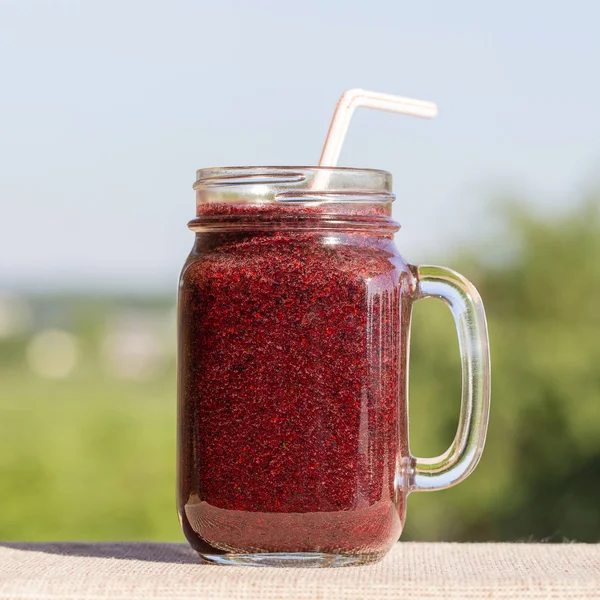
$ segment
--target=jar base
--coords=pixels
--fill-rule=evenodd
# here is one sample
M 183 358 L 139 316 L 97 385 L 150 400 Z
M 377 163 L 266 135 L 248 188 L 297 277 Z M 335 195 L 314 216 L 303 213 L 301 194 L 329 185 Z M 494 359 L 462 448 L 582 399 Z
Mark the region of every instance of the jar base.
M 283 553 L 214 554 L 198 553 L 203 561 L 212 565 L 258 567 L 283 567 L 306 568 L 324 568 L 354 566 L 368 565 L 378 561 L 385 555 L 378 553 L 374 554 L 350 555 L 311 552 Z

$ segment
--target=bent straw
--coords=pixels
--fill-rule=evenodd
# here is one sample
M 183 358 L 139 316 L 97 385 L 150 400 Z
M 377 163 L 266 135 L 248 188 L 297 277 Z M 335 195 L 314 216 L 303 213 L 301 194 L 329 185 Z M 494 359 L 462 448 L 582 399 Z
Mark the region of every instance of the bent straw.
M 336 166 L 351 119 L 356 108 L 362 107 L 423 118 L 434 118 L 438 112 L 438 106 L 432 102 L 408 98 L 359 89 L 350 89 L 343 93 L 338 102 L 333 116 L 319 162 L 319 166 L 330 167 Z M 329 177 L 328 172 L 317 172 L 312 187 L 324 187 Z

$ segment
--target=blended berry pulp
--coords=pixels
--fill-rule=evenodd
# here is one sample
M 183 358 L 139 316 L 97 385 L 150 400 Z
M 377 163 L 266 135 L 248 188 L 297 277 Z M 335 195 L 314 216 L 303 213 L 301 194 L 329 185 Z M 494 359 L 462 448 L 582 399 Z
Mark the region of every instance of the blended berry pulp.
M 220 214 L 245 217 L 244 229 L 200 231 L 181 277 L 179 303 L 179 511 L 184 531 L 192 546 L 201 553 L 319 553 L 381 557 L 398 538 L 404 522 L 405 492 L 397 486 L 398 465 L 408 456 L 405 401 L 407 341 L 413 285 L 413 275 L 395 249 L 390 233 L 373 226 L 356 231 L 337 226 L 277 227 L 277 218 L 288 216 L 283 209 L 271 209 L 266 221 L 264 214 L 253 223 L 247 208 L 227 206 Z

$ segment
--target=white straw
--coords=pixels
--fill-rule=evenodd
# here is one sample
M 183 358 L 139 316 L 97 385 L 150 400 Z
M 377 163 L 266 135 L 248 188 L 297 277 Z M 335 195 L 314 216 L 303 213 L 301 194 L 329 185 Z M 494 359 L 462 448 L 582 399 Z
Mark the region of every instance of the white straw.
M 439 113 L 436 103 L 358 89 L 350 89 L 342 94 L 337 104 L 330 126 L 319 162 L 319 166 L 332 167 L 336 166 L 351 119 L 356 108 L 363 107 L 424 118 L 433 118 Z M 315 177 L 312 187 L 325 189 L 329 174 L 320 172 Z

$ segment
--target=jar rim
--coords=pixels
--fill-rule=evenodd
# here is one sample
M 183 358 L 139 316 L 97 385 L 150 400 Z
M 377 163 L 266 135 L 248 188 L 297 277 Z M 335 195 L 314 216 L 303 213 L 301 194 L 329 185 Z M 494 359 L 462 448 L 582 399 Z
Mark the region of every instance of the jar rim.
M 244 166 L 225 166 L 207 167 L 196 170 L 197 179 L 216 173 L 226 173 L 230 171 L 240 172 L 269 171 L 277 172 L 293 170 L 330 171 L 340 171 L 347 172 L 352 171 L 370 173 L 376 173 L 390 175 L 389 171 L 382 169 L 363 167 L 330 166 L 310 165 L 248 165 Z
M 391 173 L 382 169 L 350 167 L 298 166 L 294 165 L 286 166 L 267 165 L 265 166 L 236 166 L 203 168 L 196 171 L 196 181 L 193 186 L 195 190 L 206 187 L 237 185 L 244 185 L 256 183 L 273 184 L 281 183 L 288 184 L 296 182 L 300 183 L 309 179 L 320 177 L 321 181 L 328 180 L 345 181 L 344 187 L 352 188 L 352 181 L 360 181 L 356 189 L 365 189 L 375 191 L 391 192 L 392 177 Z
M 391 205 L 395 198 L 391 190 L 392 178 L 390 173 L 382 170 L 345 167 L 315 167 L 279 166 L 249 167 L 221 167 L 198 170 L 198 179 L 194 185 L 196 193 L 196 218 L 188 225 L 195 230 L 226 227 L 256 227 L 259 223 L 261 229 L 270 227 L 309 228 L 345 227 L 356 228 L 367 227 L 388 228 L 398 226 L 391 219 Z

